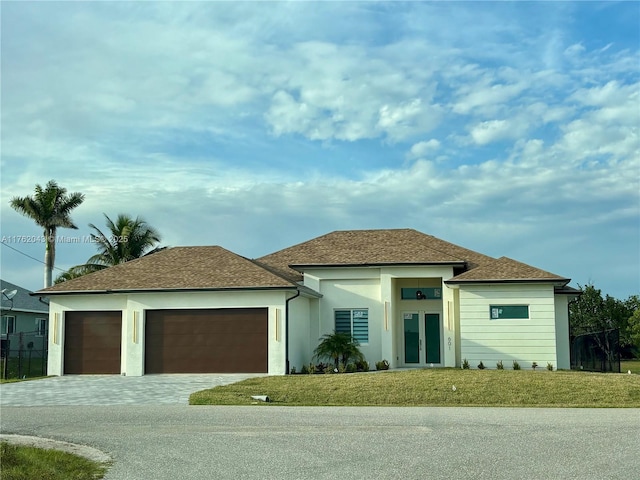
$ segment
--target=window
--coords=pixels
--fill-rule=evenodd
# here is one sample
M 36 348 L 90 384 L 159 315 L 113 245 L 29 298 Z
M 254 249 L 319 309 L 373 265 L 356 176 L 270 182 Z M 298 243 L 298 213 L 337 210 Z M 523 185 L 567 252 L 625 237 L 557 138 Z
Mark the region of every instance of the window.
M 347 309 L 343 310 L 335 310 L 335 333 L 348 333 L 361 343 L 368 343 L 368 309 Z
M 3 316 L 0 328 L 0 333 L 5 334 L 9 334 L 14 333 L 15 329 L 15 316 Z
M 529 309 L 528 305 L 490 305 L 490 317 L 492 320 L 499 319 L 529 319 Z
M 45 318 L 35 318 L 37 334 L 39 336 L 45 336 L 47 328 L 47 319 Z
M 405 300 L 411 300 L 442 299 L 442 288 L 438 287 L 425 287 L 421 288 L 401 288 L 401 299 Z

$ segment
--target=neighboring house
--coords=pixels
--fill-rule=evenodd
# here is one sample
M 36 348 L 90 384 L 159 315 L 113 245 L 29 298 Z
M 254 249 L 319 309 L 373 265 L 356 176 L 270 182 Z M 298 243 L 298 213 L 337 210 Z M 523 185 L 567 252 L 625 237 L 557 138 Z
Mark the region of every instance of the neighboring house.
M 41 301 L 36 297 L 30 296 L 32 292 L 9 282 L 0 279 L 1 293 L 1 311 L 0 334 L 3 340 L 9 339 L 11 343 L 10 347 L 12 351 L 18 348 L 19 333 L 23 333 L 24 349 L 31 341 L 31 348 L 35 351 L 42 351 L 48 327 L 49 306 L 47 302 Z
M 353 333 L 370 363 L 387 359 L 393 367 L 459 367 L 466 358 L 474 369 L 480 361 L 492 369 L 500 359 L 508 369 L 514 359 L 524 368 L 550 363 L 554 368 L 569 368 L 568 302 L 581 292 L 566 285 L 571 280 L 504 257 L 495 259 L 411 229 L 336 231 L 252 261 L 219 247 L 176 247 L 50 287 L 36 294 L 50 297 L 49 374 L 82 373 L 112 373 L 139 376 L 147 373 L 252 372 L 282 374 L 311 362 L 320 337 L 335 330 Z

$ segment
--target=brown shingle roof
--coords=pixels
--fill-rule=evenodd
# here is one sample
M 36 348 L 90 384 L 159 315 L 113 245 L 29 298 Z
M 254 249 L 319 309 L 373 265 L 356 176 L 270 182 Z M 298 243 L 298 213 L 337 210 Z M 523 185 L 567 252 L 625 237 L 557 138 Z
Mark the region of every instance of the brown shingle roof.
M 38 292 L 51 294 L 72 292 L 149 290 L 249 288 L 289 287 L 296 286 L 289 281 L 255 264 L 254 262 L 218 246 L 204 246 L 202 247 L 173 247 L 138 259 L 52 286 Z
M 290 266 L 301 268 L 314 266 L 401 265 L 447 264 L 467 269 L 446 283 L 504 281 L 553 281 L 567 284 L 568 279 L 504 257 L 495 259 L 411 229 L 369 230 L 336 231 L 252 261 L 218 246 L 192 247 L 174 247 L 119 265 L 53 286 L 37 293 L 43 294 L 84 293 L 114 291 L 283 288 L 297 287 L 302 275 Z
M 497 281 L 499 282 L 518 281 L 556 281 L 566 284 L 571 280 L 557 275 L 531 266 L 506 257 L 502 257 L 486 264 L 465 272 L 445 282 L 450 284 Z
M 301 278 L 300 274 L 288 266 L 324 266 L 414 264 L 460 264 L 466 261 L 469 269 L 492 260 L 492 258 L 411 229 L 390 229 L 388 230 L 366 230 L 336 231 L 257 259 L 259 263 L 269 267 L 281 274 L 297 279 Z

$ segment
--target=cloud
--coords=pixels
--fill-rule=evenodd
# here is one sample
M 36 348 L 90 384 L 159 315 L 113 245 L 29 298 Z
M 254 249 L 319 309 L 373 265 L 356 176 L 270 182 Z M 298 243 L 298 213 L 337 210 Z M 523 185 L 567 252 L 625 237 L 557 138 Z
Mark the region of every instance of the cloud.
M 458 3 L 410 3 L 404 4 L 323 2 L 315 4 L 211 3 L 55 3 L 10 2 L 3 6 L 2 190 L 0 194 L 3 234 L 38 229 L 7 206 L 10 196 L 29 194 L 35 184 L 54 178 L 71 191 L 83 191 L 88 197 L 75 216 L 78 224 L 100 223 L 102 212 L 140 214 L 163 232 L 167 245 L 219 244 L 248 256 L 258 256 L 334 229 L 412 227 L 490 254 L 511 256 L 586 282 L 587 272 L 597 272 L 620 292 L 628 292 L 638 274 L 621 267 L 621 278 L 608 276 L 612 265 L 638 264 L 638 119 L 637 26 L 615 31 L 602 28 L 596 40 L 586 20 L 591 4 L 489 4 L 480 11 Z M 28 286 L 41 277 L 2 247 L 2 267 Z M 60 248 L 60 267 L 83 262 L 91 253 L 90 247 Z M 544 12 L 545 24 L 533 24 L 528 20 Z M 611 6 L 624 19 L 627 4 Z M 27 249 L 40 258 L 37 245 Z
M 525 80 L 515 84 L 486 84 L 490 80 L 486 78 L 482 78 L 480 82 L 462 87 L 458 92 L 459 100 L 454 104 L 452 109 L 454 113 L 464 114 L 468 114 L 475 110 L 480 111 L 477 113 L 489 113 L 497 111 L 509 101 L 523 92 L 527 87 Z
M 422 141 L 417 143 L 412 146 L 409 152 L 408 156 L 411 158 L 418 158 L 423 157 L 430 153 L 432 153 L 436 151 L 440 148 L 441 144 L 437 139 L 431 139 L 427 141 Z

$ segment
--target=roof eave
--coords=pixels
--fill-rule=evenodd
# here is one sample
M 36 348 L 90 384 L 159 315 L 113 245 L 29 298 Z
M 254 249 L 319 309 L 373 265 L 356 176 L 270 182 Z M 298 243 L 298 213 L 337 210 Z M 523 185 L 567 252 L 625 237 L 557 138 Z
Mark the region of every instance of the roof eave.
M 117 289 L 95 290 L 75 290 L 63 291 L 35 292 L 30 295 L 35 296 L 46 297 L 60 295 L 82 295 L 105 294 L 119 294 L 142 293 L 168 293 L 177 292 L 181 293 L 190 292 L 203 292 L 226 291 L 239 291 L 274 290 L 296 290 L 300 287 L 293 285 L 283 286 L 250 286 L 228 287 L 189 288 L 176 288 L 134 289 Z
M 554 291 L 555 294 L 560 295 L 579 296 L 583 294 L 583 290 L 572 288 L 574 287 L 569 287 L 565 286 L 560 287 Z
M 455 279 L 445 280 L 444 283 L 450 285 L 479 284 L 491 284 L 514 283 L 550 283 L 562 286 L 564 286 L 570 282 L 570 279 L 560 278 L 548 278 L 544 279 L 536 278 L 532 279 L 479 279 L 469 280 L 463 279 L 457 280 Z
M 442 262 L 383 262 L 361 263 L 318 264 L 289 264 L 289 268 L 299 271 L 311 268 L 352 268 L 356 267 L 367 268 L 374 268 L 394 266 L 466 266 L 467 262 L 465 261 L 446 261 Z
M 17 308 L 13 308 L 9 309 L 3 308 L 3 312 L 16 312 L 20 313 L 39 314 L 48 314 L 48 309 L 42 310 L 27 309 Z M 5 315 L 5 313 L 2 314 Z

